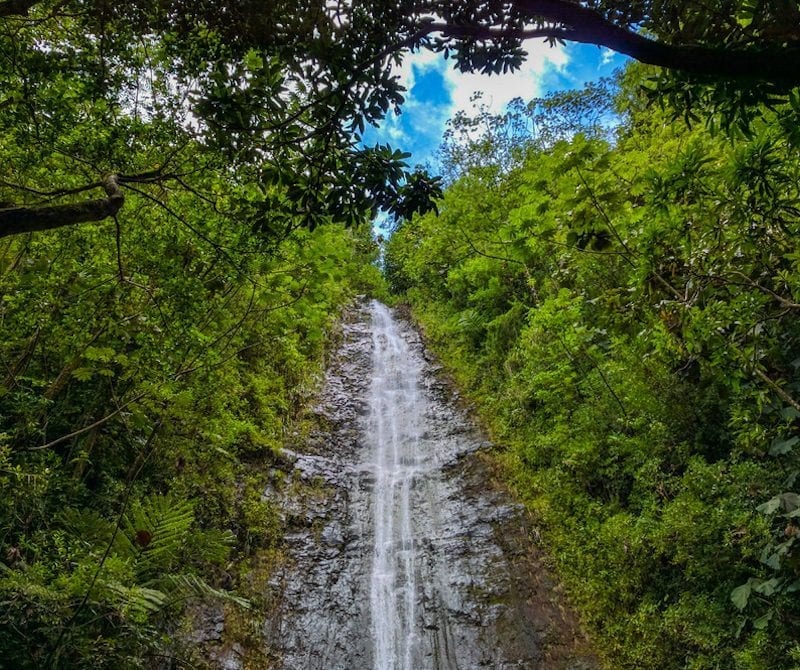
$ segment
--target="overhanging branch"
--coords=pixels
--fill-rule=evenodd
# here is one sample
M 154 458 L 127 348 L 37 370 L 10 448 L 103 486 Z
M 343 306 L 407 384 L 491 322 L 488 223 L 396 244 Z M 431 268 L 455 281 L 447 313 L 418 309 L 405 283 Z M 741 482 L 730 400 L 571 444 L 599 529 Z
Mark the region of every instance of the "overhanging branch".
M 115 215 L 124 203 L 124 195 L 119 185 L 118 175 L 110 175 L 101 183 L 107 194 L 107 198 L 87 200 L 83 202 L 49 206 L 27 207 L 16 207 L 0 209 L 0 238 L 12 235 L 53 229 L 65 226 L 94 221 L 99 221 Z
M 5 0 L 4 2 L 0 2 L 0 17 L 19 16 L 27 16 L 30 9 L 41 0 Z
M 534 27 L 529 29 L 470 24 L 450 24 L 432 21 L 426 27 L 428 34 L 437 32 L 447 37 L 492 41 L 508 38 L 521 41 L 537 38 L 585 43 L 605 47 L 641 62 L 691 74 L 729 79 L 770 82 L 786 88 L 800 85 L 800 43 L 767 45 L 762 48 L 719 48 L 696 45 L 668 44 L 654 40 L 630 29 L 613 23 L 596 11 L 567 0 L 515 0 L 514 7 L 526 17 Z

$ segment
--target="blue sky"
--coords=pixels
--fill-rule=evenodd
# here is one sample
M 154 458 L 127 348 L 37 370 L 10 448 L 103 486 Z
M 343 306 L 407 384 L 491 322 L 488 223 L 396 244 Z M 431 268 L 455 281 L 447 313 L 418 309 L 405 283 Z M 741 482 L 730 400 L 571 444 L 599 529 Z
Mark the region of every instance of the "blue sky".
M 470 98 L 476 92 L 482 92 L 482 100 L 493 112 L 501 113 L 512 98 L 520 97 L 527 101 L 553 91 L 583 87 L 584 83 L 609 75 L 625 62 L 625 58 L 608 50 L 589 45 L 571 44 L 551 48 L 543 40 L 526 44 L 529 57 L 519 72 L 503 75 L 462 74 L 454 70 L 452 61 L 445 61 L 441 55 L 424 51 L 409 55 L 398 73 L 407 90 L 405 103 L 399 116 L 390 114 L 379 129 L 368 129 L 363 138 L 365 144 L 386 143 L 413 154 L 408 161 L 411 166 L 431 162 L 440 143 L 448 120 L 459 110 L 470 111 L 473 107 Z

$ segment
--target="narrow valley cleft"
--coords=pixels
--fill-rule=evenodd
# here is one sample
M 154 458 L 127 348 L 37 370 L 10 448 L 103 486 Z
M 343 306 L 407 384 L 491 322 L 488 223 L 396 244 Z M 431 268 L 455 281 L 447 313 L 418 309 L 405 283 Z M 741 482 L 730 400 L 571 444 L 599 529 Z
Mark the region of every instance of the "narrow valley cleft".
M 497 483 L 487 452 L 490 446 L 459 405 L 457 395 L 425 350 L 419 335 L 407 321 L 379 302 L 364 300 L 345 325 L 342 346 L 328 372 L 315 414 L 315 428 L 303 447 L 286 454 L 293 462 L 292 482 L 266 494 L 279 497 L 288 528 L 285 560 L 269 582 L 274 614 L 264 624 L 264 641 L 278 667 L 288 670 L 438 670 L 505 669 L 577 670 L 599 667 L 560 590 L 547 571 L 529 518 Z

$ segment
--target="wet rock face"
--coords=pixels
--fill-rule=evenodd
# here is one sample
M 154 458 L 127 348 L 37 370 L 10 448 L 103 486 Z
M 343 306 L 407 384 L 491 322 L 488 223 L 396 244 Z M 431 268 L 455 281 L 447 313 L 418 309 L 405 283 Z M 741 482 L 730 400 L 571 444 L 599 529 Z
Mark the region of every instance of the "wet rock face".
M 265 640 L 287 670 L 447 670 L 481 668 L 596 668 L 593 658 L 576 650 L 586 645 L 555 586 L 542 567 L 525 513 L 490 482 L 491 472 L 480 452 L 487 444 L 454 402 L 454 395 L 427 354 L 413 328 L 379 303 L 363 304 L 356 319 L 345 326 L 344 343 L 328 374 L 316 413 L 320 427 L 301 451 L 286 454 L 294 463 L 294 476 L 306 485 L 300 498 L 285 488 L 283 509 L 290 526 L 286 546 L 293 560 L 271 582 L 280 603 L 278 616 L 264 625 Z

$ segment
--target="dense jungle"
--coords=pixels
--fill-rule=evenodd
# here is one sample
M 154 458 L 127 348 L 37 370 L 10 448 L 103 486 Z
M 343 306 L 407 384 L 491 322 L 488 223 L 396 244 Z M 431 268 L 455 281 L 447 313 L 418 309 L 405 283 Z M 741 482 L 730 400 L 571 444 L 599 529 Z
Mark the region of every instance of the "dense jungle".
M 311 412 L 357 296 L 371 296 L 408 312 L 492 444 L 493 471 L 532 517 L 540 544 L 599 660 L 607 669 L 778 670 L 800 669 L 800 492 L 800 5 L 794 0 L 623 3 L 607 0 L 329 2 L 171 1 L 1 0 L 0 22 L 0 668 L 214 668 L 192 633 L 208 602 L 226 611 L 225 635 L 248 651 L 247 668 L 273 668 L 261 631 L 270 611 L 266 586 L 285 552 L 287 521 L 264 483 L 286 496 L 314 494 L 314 485 L 296 480 L 287 455 L 318 429 Z M 364 130 L 401 111 L 405 94 L 393 70 L 411 50 L 447 55 L 460 70 L 490 75 L 519 68 L 533 39 L 597 44 L 633 58 L 616 76 L 539 97 L 523 95 L 499 115 L 480 105 L 451 119 L 433 165 L 411 167 L 401 148 L 363 142 Z M 391 235 L 372 234 L 376 215 L 390 218 Z

